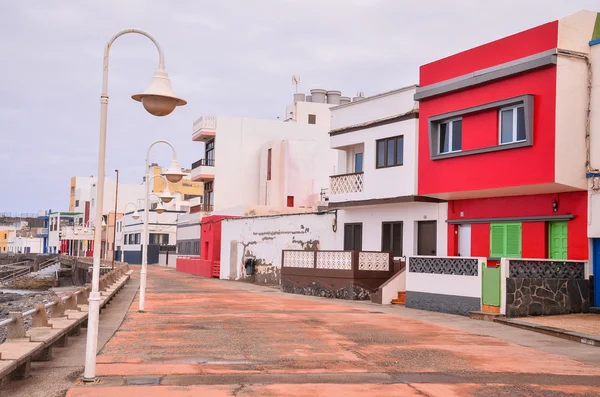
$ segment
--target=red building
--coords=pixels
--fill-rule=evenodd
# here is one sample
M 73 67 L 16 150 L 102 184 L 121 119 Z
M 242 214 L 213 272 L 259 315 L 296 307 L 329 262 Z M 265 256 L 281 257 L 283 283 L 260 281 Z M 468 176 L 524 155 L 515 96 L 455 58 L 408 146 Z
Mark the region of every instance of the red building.
M 586 160 L 590 157 L 586 145 L 586 125 L 589 99 L 587 65 L 582 53 L 589 52 L 589 42 L 597 13 L 584 11 L 424 65 L 420 69 L 420 85 L 415 96 L 419 103 L 418 195 L 448 200 L 448 255 L 524 258 L 588 259 Z

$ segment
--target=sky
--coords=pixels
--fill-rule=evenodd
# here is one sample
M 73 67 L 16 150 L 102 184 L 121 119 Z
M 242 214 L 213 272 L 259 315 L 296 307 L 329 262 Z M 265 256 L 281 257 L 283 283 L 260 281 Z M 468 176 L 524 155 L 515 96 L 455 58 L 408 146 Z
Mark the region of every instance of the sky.
M 419 1 L 389 0 L 43 0 L 12 1 L 2 0 L 0 4 L 0 197 L 0 212 L 31 212 L 68 209 L 70 177 L 97 175 L 103 47 L 114 33 L 124 28 L 142 28 L 152 33 L 164 49 L 166 66 L 176 95 L 188 100 L 188 105 L 176 109 L 170 116 L 158 118 L 150 115 L 130 95 L 144 91 L 157 67 L 158 57 L 153 43 L 141 35 L 126 34 L 115 41 L 110 54 L 108 125 L 106 173 L 110 177 L 119 168 L 121 183 L 141 183 L 147 147 L 157 139 L 167 139 L 175 146 L 181 165 L 187 167 L 203 156 L 202 143 L 191 142 L 192 122 L 204 114 L 276 119 L 283 116 L 295 90 L 291 80 L 292 75 L 300 75 L 299 93 L 315 88 L 336 89 L 350 97 L 361 91 L 367 96 L 418 83 L 418 65 L 563 17 L 581 9 L 600 11 L 600 0 L 423 0 Z M 165 145 L 156 145 L 151 152 L 151 160 L 165 166 L 172 156 Z

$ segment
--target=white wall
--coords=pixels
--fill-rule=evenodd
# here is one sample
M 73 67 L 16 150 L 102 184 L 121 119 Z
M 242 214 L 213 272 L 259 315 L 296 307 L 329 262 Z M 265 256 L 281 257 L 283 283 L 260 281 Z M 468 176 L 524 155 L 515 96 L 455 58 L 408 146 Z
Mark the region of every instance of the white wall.
M 144 184 L 125 184 L 119 183 L 118 202 L 117 212 L 121 213 L 125 212 L 127 204 L 131 202 L 137 205 L 137 200 L 144 198 L 145 194 Z M 107 214 L 110 212 L 114 212 L 116 185 L 116 181 L 115 181 L 106 177 L 104 189 L 103 214 Z M 97 186 L 93 186 L 91 189 L 91 196 L 94 200 L 90 202 L 90 220 L 94 222 L 96 208 L 95 204 Z M 155 197 L 151 196 L 152 201 L 156 201 Z M 128 208 L 129 210 L 133 207 L 129 204 Z
M 328 126 L 302 124 L 277 120 L 266 120 L 219 116 L 217 136 L 215 147 L 214 188 L 214 207 L 215 211 L 238 206 L 260 204 L 260 172 L 267 172 L 260 167 L 260 149 L 268 141 L 294 139 L 323 140 L 326 147 L 328 138 Z M 321 170 L 326 174 L 332 170 Z
M 240 279 L 243 275 L 243 264 L 246 257 L 255 257 L 260 263 L 272 265 L 276 269 L 281 269 L 282 249 L 298 249 L 317 248 L 323 250 L 333 250 L 343 238 L 343 233 L 338 229 L 337 233 L 333 232 L 332 223 L 335 218 L 334 213 L 309 214 L 283 215 L 264 217 L 257 217 L 226 219 L 222 220 L 220 275 L 221 279 Z
M 183 240 L 200 239 L 201 229 L 202 213 L 193 213 L 189 214 L 179 214 L 177 218 L 177 224 L 176 237 L 177 241 Z
M 403 222 L 403 256 L 414 256 L 417 251 L 417 221 L 428 221 L 437 220 L 437 256 L 447 256 L 447 203 L 426 203 L 414 202 L 410 203 L 375 205 L 338 210 L 338 233 L 341 237 L 336 240 L 337 245 L 332 249 L 339 250 L 343 249 L 343 232 L 345 223 L 363 223 L 362 230 L 363 237 L 362 248 L 366 251 L 380 251 L 382 247 L 381 235 L 382 231 L 382 222 Z
M 414 108 L 418 108 L 418 103 L 414 101 L 414 95 L 416 91 L 416 86 L 410 86 L 384 93 L 365 98 L 365 99 L 331 108 L 331 129 L 334 130 L 366 122 L 380 119 L 408 112 Z
M 328 147 L 327 138 L 316 140 L 295 140 L 271 141 L 262 146 L 260 153 L 260 171 L 259 204 L 277 207 L 287 207 L 287 196 L 294 196 L 294 207 L 314 207 L 320 198 L 321 189 L 329 187 L 329 177 L 335 170 L 337 161 L 336 152 Z M 268 150 L 271 149 L 271 180 L 267 180 Z
M 593 79 L 591 110 L 590 127 L 591 134 L 590 138 L 591 158 L 591 168 L 600 170 L 600 78 L 598 77 Z M 588 237 L 593 238 L 600 238 L 600 177 L 590 178 L 589 182 L 590 192 L 588 204 L 589 208 L 588 215 Z M 592 66 L 594 76 L 600 76 L 600 44 L 590 47 L 590 59 Z
M 482 268 L 485 264 L 488 258 L 473 258 L 478 260 L 479 271 L 477 276 L 450 275 L 444 274 L 435 274 L 410 272 L 410 257 L 407 262 L 406 274 L 406 291 L 430 293 L 435 294 L 482 298 Z M 470 259 L 466 257 L 462 259 Z
M 8 240 L 8 252 L 21 253 L 27 253 L 25 252 L 34 253 L 43 253 L 43 239 L 35 237 L 13 237 Z M 26 251 L 28 247 L 29 251 Z

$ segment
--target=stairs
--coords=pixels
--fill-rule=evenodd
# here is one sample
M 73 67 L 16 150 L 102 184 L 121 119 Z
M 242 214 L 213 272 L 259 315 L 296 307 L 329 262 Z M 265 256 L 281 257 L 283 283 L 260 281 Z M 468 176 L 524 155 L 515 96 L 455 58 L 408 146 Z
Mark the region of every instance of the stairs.
M 406 292 L 404 291 L 399 291 L 398 294 L 398 298 L 396 299 L 392 299 L 391 304 L 400 305 L 405 305 L 406 297 Z

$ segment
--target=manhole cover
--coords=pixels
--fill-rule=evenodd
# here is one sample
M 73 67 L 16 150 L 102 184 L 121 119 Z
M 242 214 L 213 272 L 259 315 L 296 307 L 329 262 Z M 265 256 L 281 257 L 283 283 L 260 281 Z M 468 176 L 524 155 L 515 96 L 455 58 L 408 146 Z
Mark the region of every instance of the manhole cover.
M 160 384 L 160 378 L 156 377 L 157 378 L 127 378 L 125 384 L 128 385 L 156 385 Z

